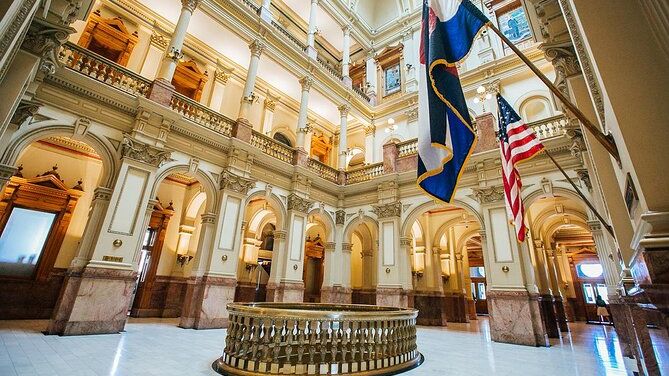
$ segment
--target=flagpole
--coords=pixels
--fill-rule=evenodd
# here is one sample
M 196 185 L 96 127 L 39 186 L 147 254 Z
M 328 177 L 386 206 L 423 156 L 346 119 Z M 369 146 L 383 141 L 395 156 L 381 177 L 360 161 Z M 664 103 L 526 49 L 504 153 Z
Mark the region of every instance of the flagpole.
M 535 74 L 549 89 L 567 108 L 571 112 L 575 115 L 601 145 L 620 163 L 620 156 L 614 140 L 611 135 L 606 135 L 600 130 L 563 94 L 518 48 L 494 25 L 488 21 L 487 26 L 494 31 L 502 40 Z
M 545 147 L 543 151 L 545 153 L 567 180 L 569 182 L 576 192 L 584 201 L 588 207 L 595 215 L 598 219 L 602 225 L 607 231 L 614 239 L 616 238 L 613 231 L 612 227 L 608 224 L 590 201 L 582 192 L 578 186 L 572 180 L 561 166 L 548 151 Z

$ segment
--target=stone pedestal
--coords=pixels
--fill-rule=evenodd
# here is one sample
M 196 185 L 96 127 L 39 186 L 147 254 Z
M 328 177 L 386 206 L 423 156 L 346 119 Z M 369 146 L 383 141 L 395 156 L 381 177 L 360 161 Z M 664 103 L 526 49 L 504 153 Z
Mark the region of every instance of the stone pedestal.
M 467 311 L 467 315 L 469 320 L 477 320 L 476 306 L 476 302 L 475 301 L 471 299 L 467 299 L 466 302 Z
M 567 321 L 567 316 L 562 296 L 554 296 L 554 307 L 557 321 L 560 332 L 569 332 Z
M 553 296 L 549 294 L 543 294 L 538 297 L 538 301 L 541 313 L 541 319 L 547 334 L 549 338 L 560 338 L 560 329 L 559 329 L 555 312 L 553 302 Z
M 252 282 L 244 281 L 246 282 L 238 282 L 236 288 L 234 300 L 236 302 L 254 302 L 256 295 L 256 284 Z
M 169 107 L 171 102 L 172 97 L 175 90 L 173 85 L 169 82 L 161 78 L 157 78 L 153 83 L 148 93 L 147 97 L 151 100 L 167 107 Z
M 361 304 L 376 305 L 376 289 L 352 289 L 352 296 L 351 300 L 353 304 Z
M 228 324 L 228 317 L 227 304 L 233 302 L 234 298 L 236 283 L 236 279 L 219 277 L 205 276 L 201 277 L 192 277 L 187 280 L 187 286 L 185 299 L 179 326 L 183 328 L 203 329 L 220 328 L 226 328 Z
M 500 342 L 533 346 L 549 346 L 548 338 L 542 323 L 538 297 L 523 290 L 489 290 L 487 298 L 490 317 L 490 325 L 491 337 L 493 341 Z
M 47 330 L 47 334 L 70 335 L 99 334 L 117 333 L 123 330 L 127 319 L 127 314 L 135 283 L 136 273 L 131 270 L 125 270 L 87 267 L 82 269 L 72 269 L 68 270 L 64 284 Z
M 469 322 L 467 304 L 467 300 L 463 293 L 445 293 L 444 299 L 445 301 L 447 318 L 448 322 L 466 323 Z
M 294 154 L 294 159 L 293 164 L 297 166 L 300 166 L 307 167 L 309 158 L 309 155 L 307 151 L 302 148 L 297 148 L 296 152 Z
M 418 309 L 417 325 L 439 326 L 446 326 L 447 322 L 447 305 L 448 303 L 444 295 L 436 292 L 415 292 L 413 295 L 413 299 L 414 303 L 413 308 Z
M 183 305 L 187 290 L 187 280 L 182 277 L 171 277 L 167 286 L 164 307 L 162 313 L 162 317 L 169 318 L 175 318 L 180 317 L 183 309 Z
M 324 286 L 321 290 L 321 303 L 344 304 L 352 304 L 352 289 L 339 286 Z
M 268 283 L 267 288 L 267 295 L 266 302 L 282 302 L 301 303 L 304 299 L 304 286 L 303 282 L 281 282 L 278 284 Z
M 248 120 L 243 118 L 240 118 L 233 124 L 231 133 L 232 137 L 236 138 L 247 143 L 250 143 L 252 135 L 252 126 Z
M 407 295 L 402 288 L 396 288 L 378 287 L 376 290 L 376 305 L 381 306 L 385 306 L 403 308 L 408 308 L 408 303 Z

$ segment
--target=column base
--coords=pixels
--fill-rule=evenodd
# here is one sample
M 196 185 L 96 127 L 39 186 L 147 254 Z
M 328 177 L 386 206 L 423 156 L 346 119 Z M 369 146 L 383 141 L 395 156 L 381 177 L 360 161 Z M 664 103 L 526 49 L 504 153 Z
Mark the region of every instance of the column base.
M 444 297 L 446 304 L 446 308 L 447 318 L 448 322 L 464 323 L 468 323 L 469 321 L 467 305 L 467 300 L 464 295 L 465 294 L 460 293 L 446 292 Z
M 321 303 L 342 304 L 351 304 L 352 298 L 352 289 L 340 286 L 325 286 L 321 288 Z
M 50 322 L 45 334 L 72 335 L 103 334 L 118 333 L 123 331 L 127 318 L 127 314 L 136 278 L 136 272 L 129 270 L 124 270 L 86 267 L 86 268 L 68 270 L 65 280 Z
M 147 98 L 166 107 L 170 106 L 172 97 L 175 90 L 174 86 L 166 80 L 161 78 L 156 78 L 153 82 L 151 87 L 147 95 Z
M 376 305 L 381 306 L 385 306 L 403 308 L 408 308 L 408 296 L 406 291 L 399 287 L 377 287 L 376 292 Z
M 342 81 L 345 87 L 352 88 L 352 79 L 348 76 L 344 76 Z
M 415 292 L 413 295 L 414 305 L 413 307 L 418 310 L 417 325 L 437 326 L 447 326 L 447 308 L 448 302 L 443 293 L 433 292 Z
M 180 320 L 179 327 L 190 329 L 201 329 L 226 328 L 229 320 L 227 308 L 227 304 L 233 301 L 237 282 L 235 278 L 205 276 L 201 277 L 192 277 L 187 280 L 187 285 L 182 314 Z
M 251 143 L 252 131 L 252 126 L 248 120 L 244 118 L 238 118 L 232 127 L 231 133 L 232 137 L 236 138 L 247 143 Z
M 236 288 L 234 300 L 236 302 L 252 302 L 256 301 L 256 284 L 252 282 L 244 281 L 246 282 L 238 282 Z
M 466 301 L 468 319 L 471 321 L 473 320 L 477 320 L 476 306 L 476 302 L 474 300 L 468 299 Z
M 567 319 L 566 312 L 562 296 L 554 296 L 554 306 L 556 314 L 556 317 L 559 329 L 562 332 L 569 332 L 569 328 L 567 323 Z
M 542 346 L 549 347 L 549 342 L 541 321 L 541 314 L 537 295 L 524 291 L 494 290 L 490 290 L 487 297 L 490 320 L 490 325 L 491 337 L 493 341 L 507 343 L 534 346 Z
M 376 305 L 376 289 L 352 289 L 352 296 L 351 298 L 352 304 L 357 304 Z
M 278 284 L 268 283 L 267 288 L 267 297 L 266 301 L 271 302 L 282 302 L 301 303 L 304 299 L 304 282 L 291 282 L 283 281 Z
M 297 166 L 300 166 L 307 167 L 309 158 L 309 154 L 304 148 L 300 147 L 299 146 L 294 154 L 294 157 L 293 164 Z
M 558 325 L 554 307 L 553 299 L 553 295 L 549 294 L 543 294 L 538 296 L 538 301 L 541 312 L 541 319 L 543 323 L 544 327 L 549 338 L 560 338 L 560 331 Z
M 317 60 L 317 50 L 312 46 L 307 46 L 306 50 L 307 54 L 307 55 L 310 59 Z

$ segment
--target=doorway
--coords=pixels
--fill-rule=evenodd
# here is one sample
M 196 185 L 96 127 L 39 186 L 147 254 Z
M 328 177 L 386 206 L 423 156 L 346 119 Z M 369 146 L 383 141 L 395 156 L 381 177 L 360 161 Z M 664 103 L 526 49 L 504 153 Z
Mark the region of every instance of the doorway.
M 476 312 L 477 315 L 488 315 L 488 308 L 486 291 L 487 285 L 485 275 L 485 268 L 482 266 L 470 266 L 471 289 L 472 293 L 472 298 L 474 299 Z

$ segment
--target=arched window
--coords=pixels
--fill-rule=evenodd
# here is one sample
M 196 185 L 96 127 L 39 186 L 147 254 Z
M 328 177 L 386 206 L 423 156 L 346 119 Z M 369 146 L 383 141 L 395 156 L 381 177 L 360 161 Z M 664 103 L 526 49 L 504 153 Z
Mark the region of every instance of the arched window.
M 274 134 L 273 138 L 277 141 L 286 145 L 290 147 L 292 147 L 292 144 L 289 138 L 285 135 L 282 133 L 278 132 Z
M 349 151 L 349 153 L 347 157 L 347 164 L 348 168 L 353 168 L 362 166 L 365 162 L 365 155 L 363 150 L 359 148 L 354 148 Z
M 546 97 L 538 96 L 533 96 L 523 101 L 520 106 L 520 110 L 521 116 L 525 122 L 529 123 L 540 120 L 548 118 L 554 115 L 552 107 L 549 101 Z

